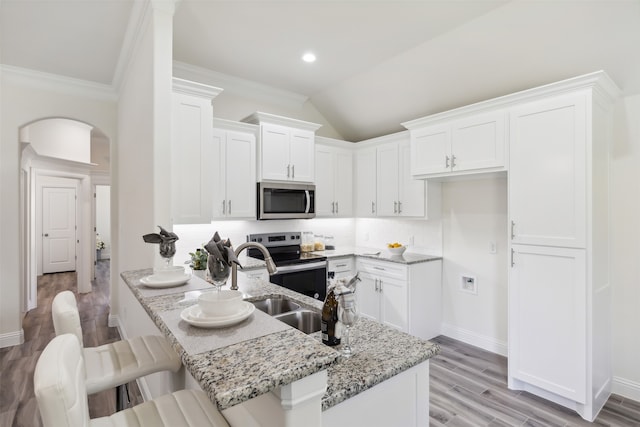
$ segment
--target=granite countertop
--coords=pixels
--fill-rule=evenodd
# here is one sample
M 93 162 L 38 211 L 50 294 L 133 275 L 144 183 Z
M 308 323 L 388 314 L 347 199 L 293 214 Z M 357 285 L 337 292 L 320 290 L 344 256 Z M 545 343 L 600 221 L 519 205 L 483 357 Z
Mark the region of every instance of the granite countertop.
M 409 248 L 403 255 L 392 255 L 384 249 L 367 248 L 359 247 L 341 247 L 335 250 L 329 250 L 314 252 L 315 254 L 327 256 L 328 259 L 344 257 L 349 256 L 353 256 L 403 264 L 409 265 L 413 264 L 438 260 L 442 260 L 442 256 L 424 254 L 420 253 L 409 252 Z
M 204 290 L 211 289 L 211 285 L 194 275 L 185 286 L 153 290 L 153 294 L 149 295 L 149 290 L 140 284 L 140 279 L 152 273 L 151 269 L 123 272 L 123 279 L 157 326 L 169 339 L 188 370 L 219 409 L 223 410 L 325 369 L 328 373 L 328 388 L 322 400 L 322 409 L 325 410 L 434 356 L 440 350 L 437 345 L 401 332 L 367 319 L 359 319 L 351 332 L 354 355 L 348 359 L 342 358 L 336 349 L 322 344 L 319 332 L 307 335 L 256 310 L 246 322 L 254 322 L 255 328 L 245 325 L 219 329 L 198 329 L 174 320 L 175 314 L 196 303 L 198 295 Z M 304 308 L 321 310 L 322 302 L 265 281 L 246 280 L 238 276 L 239 288 L 249 301 L 277 295 L 284 295 L 296 301 Z M 220 339 L 235 333 L 240 336 L 240 341 L 222 347 L 207 349 L 195 343 L 209 340 L 193 339 L 202 336 Z

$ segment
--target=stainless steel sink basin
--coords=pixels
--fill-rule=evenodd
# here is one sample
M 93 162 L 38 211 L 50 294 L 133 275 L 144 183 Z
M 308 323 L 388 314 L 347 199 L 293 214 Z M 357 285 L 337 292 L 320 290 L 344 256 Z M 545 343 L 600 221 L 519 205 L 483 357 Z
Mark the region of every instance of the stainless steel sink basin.
M 300 310 L 275 316 L 273 317 L 307 334 L 310 334 L 319 331 L 321 328 L 321 314 L 310 310 Z
M 297 310 L 301 307 L 294 302 L 286 298 L 270 297 L 272 298 L 268 298 L 256 301 L 252 301 L 256 308 L 272 316 Z

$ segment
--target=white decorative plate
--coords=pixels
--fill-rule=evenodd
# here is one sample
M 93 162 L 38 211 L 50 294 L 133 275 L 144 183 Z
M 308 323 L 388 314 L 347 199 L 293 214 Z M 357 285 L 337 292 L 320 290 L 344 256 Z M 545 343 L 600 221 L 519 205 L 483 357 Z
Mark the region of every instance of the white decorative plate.
M 148 287 L 153 288 L 165 288 L 175 286 L 183 285 L 191 278 L 191 274 L 186 274 L 176 277 L 166 278 L 156 275 L 152 275 L 144 277 L 140 280 L 141 284 Z
M 251 302 L 242 301 L 242 307 L 239 312 L 233 315 L 221 317 L 213 317 L 205 315 L 197 304 L 187 308 L 181 312 L 180 317 L 186 322 L 194 326 L 202 328 L 219 328 L 233 325 L 239 323 L 249 317 L 255 311 L 255 307 Z

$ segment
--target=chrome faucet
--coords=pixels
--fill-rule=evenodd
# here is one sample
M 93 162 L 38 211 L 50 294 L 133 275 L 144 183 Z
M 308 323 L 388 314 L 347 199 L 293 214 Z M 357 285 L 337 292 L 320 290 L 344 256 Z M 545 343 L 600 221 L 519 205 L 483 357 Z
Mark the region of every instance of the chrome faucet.
M 236 248 L 234 252 L 236 257 L 245 249 L 251 247 L 258 249 L 262 252 L 268 273 L 271 275 L 275 274 L 277 270 L 276 266 L 267 248 L 263 245 L 259 243 L 253 242 L 245 242 L 240 245 Z M 232 264 L 232 279 L 231 290 L 238 290 L 237 279 L 237 265 L 234 261 Z

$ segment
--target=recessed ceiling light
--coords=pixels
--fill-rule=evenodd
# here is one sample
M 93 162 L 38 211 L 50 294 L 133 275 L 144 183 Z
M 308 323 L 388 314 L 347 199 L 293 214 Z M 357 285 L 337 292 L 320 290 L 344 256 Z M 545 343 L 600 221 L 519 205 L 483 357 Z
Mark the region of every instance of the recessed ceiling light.
M 316 57 L 314 53 L 308 52 L 309 53 L 305 53 L 302 57 L 302 60 L 308 63 L 311 63 L 316 61 Z

